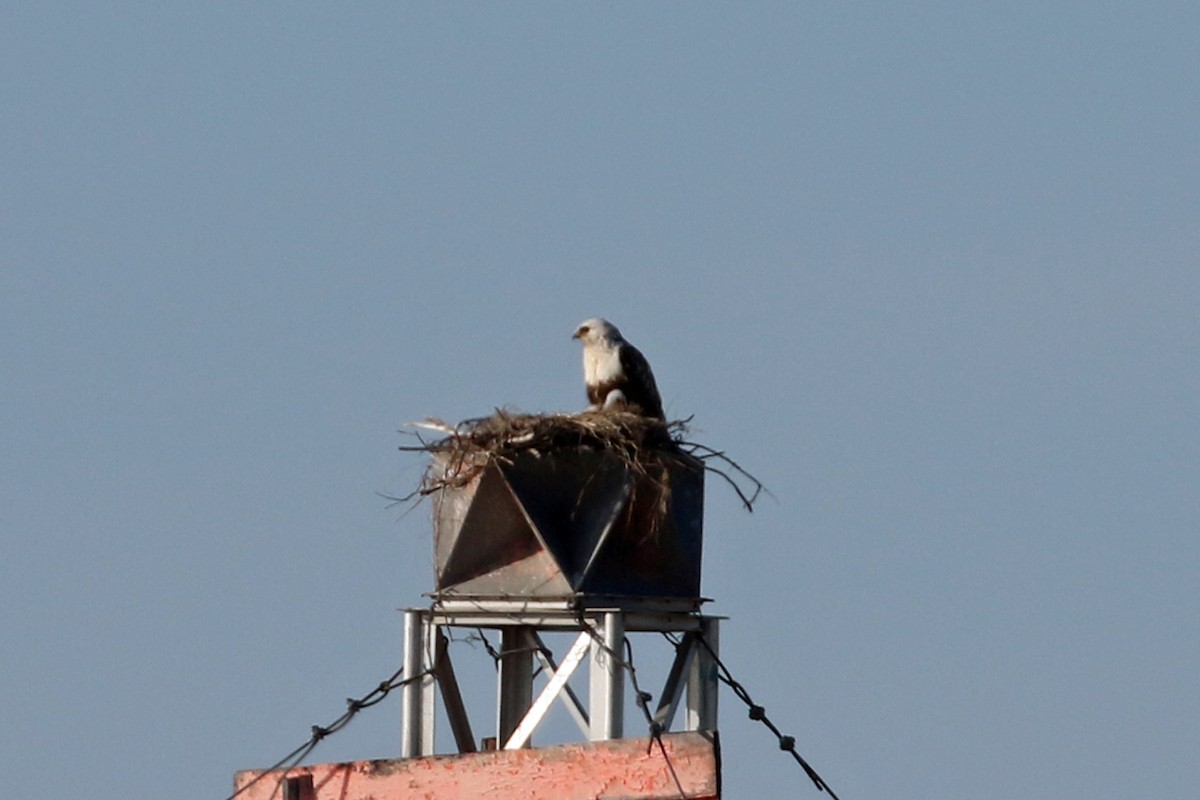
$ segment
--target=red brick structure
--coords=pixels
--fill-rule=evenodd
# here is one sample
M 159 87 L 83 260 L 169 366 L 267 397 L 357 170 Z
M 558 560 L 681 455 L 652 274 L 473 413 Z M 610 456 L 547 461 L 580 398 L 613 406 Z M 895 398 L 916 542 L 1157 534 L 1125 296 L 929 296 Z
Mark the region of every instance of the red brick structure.
M 623 800 L 720 800 L 719 747 L 715 732 L 664 733 L 660 745 L 651 739 L 622 739 L 517 750 L 457 755 L 310 765 L 275 773 L 244 771 L 235 776 L 235 789 L 239 790 L 263 776 L 238 796 L 247 800 L 410 800 L 594 800 L 602 797 Z

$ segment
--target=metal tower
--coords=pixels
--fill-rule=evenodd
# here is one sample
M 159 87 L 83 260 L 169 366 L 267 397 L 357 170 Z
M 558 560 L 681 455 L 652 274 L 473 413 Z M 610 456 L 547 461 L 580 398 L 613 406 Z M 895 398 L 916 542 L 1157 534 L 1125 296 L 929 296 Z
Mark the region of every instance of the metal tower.
M 439 690 L 458 752 L 475 752 L 481 747 L 462 700 L 447 644 L 453 628 L 494 630 L 500 633 L 495 724 L 484 741 L 498 750 L 524 748 L 554 702 L 560 699 L 589 741 L 619 739 L 625 735 L 625 687 L 630 684 L 626 633 L 660 632 L 677 634 L 675 658 L 650 713 L 652 734 L 672 730 L 680 705 L 686 709 L 681 728 L 690 732 L 717 728 L 717 676 L 718 618 L 700 613 L 699 590 L 703 508 L 703 467 L 697 460 L 681 455 L 643 470 L 606 451 L 582 448 L 545 453 L 529 450 L 509 459 L 491 461 L 462 485 L 444 488 L 435 495 L 434 523 L 436 588 L 430 607 L 405 609 L 405 675 L 427 675 L 403 688 L 402 757 L 429 755 L 434 751 L 435 687 Z M 541 637 L 546 632 L 577 633 L 567 652 L 555 657 Z M 568 680 L 585 664 L 589 674 L 586 705 L 569 684 Z M 533 697 L 535 664 L 548 681 Z
M 237 800 L 340 800 L 350 797 L 402 800 L 435 797 L 487 797 L 491 800 L 586 800 L 597 797 L 720 799 L 720 751 L 717 736 L 718 618 L 701 613 L 700 579 L 704 470 L 698 459 L 668 449 L 637 460 L 599 445 L 528 449 L 479 460 L 435 454 L 434 468 L 449 476 L 434 493 L 435 586 L 429 607 L 404 610 L 404 670 L 376 691 L 398 687 L 402 694 L 401 758 L 288 766 L 238 772 L 234 779 Z M 494 721 L 471 723 L 447 647 L 455 628 L 490 630 L 499 634 Z M 676 653 L 654 703 L 635 680 L 627 635 L 643 632 L 671 633 Z M 531 745 L 531 738 L 555 702 L 562 702 L 588 742 Z M 434 756 L 435 703 L 439 694 L 458 752 Z M 627 731 L 644 728 L 624 719 L 627 686 L 633 687 L 651 738 L 624 738 Z M 564 653 L 553 654 L 542 636 L 572 640 Z M 569 680 L 583 668 L 589 673 L 586 690 L 575 691 Z M 314 727 L 312 746 L 329 731 Z M 535 696 L 535 667 L 545 681 Z

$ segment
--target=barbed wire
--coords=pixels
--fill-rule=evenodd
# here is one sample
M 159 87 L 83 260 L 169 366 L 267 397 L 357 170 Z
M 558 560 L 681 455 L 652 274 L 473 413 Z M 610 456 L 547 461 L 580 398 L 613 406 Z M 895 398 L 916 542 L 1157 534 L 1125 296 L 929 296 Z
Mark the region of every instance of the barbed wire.
M 280 770 L 276 785 L 268 799 L 273 799 L 282 786 L 288 772 L 306 758 L 323 739 L 345 728 L 356 714 L 383 701 L 391 691 L 434 674 L 432 667 L 404 679 L 402 667 L 362 698 L 347 700 L 347 711 L 327 726 L 313 726 L 310 738 L 225 799 L 234 800 L 268 776 Z M 598 630 L 587 620 L 580 608 L 577 612 L 577 622 L 607 658 L 611 658 L 620 668 L 628 673 L 636 704 L 645 718 L 651 741 L 651 748 L 657 743 L 681 797 L 686 796 L 662 739 L 664 727 L 650 710 L 651 694 L 642 690 L 638 681 L 630 637 L 622 636 L 625 654 L 619 653 L 606 643 Z M 707 652 L 718 669 L 718 678 L 747 706 L 749 718 L 764 724 L 777 738 L 780 749 L 791 754 L 817 788 L 830 796 L 831 800 L 839 800 L 837 794 L 796 750 L 794 737 L 783 733 L 769 718 L 764 707 L 756 703 L 742 684 L 734 676 L 703 635 L 697 635 L 696 640 Z M 498 663 L 502 655 L 490 642 L 480 627 L 477 633 L 467 638 L 468 643 L 482 643 L 485 651 Z M 678 648 L 683 642 L 664 631 L 663 637 Z M 546 653 L 545 645 L 520 649 Z
M 274 798 L 282 786 L 288 772 L 306 758 L 322 740 L 346 727 L 354 716 L 364 709 L 379 704 L 393 690 L 422 679 L 432 674 L 432 670 L 425 670 L 415 675 L 402 679 L 403 667 L 366 695 L 358 699 L 347 699 L 347 711 L 336 720 L 327 726 L 312 726 L 310 739 L 286 755 L 269 768 L 260 772 L 255 778 L 225 799 L 233 800 L 277 770 L 281 770 L 276 785 L 268 799 Z
M 524 653 L 540 654 L 547 659 L 553 659 L 553 652 L 541 642 L 540 637 L 534 636 L 534 644 L 521 647 L 506 647 L 502 645 L 503 650 L 498 650 L 487 637 L 482 628 L 476 627 L 476 633 L 469 635 L 462 640 L 469 644 L 480 643 L 498 670 L 504 657 Z
M 649 708 L 649 704 L 653 697 L 650 693 L 642 690 L 637 679 L 637 672 L 633 662 L 633 654 L 632 643 L 627 635 L 622 636 L 627 657 L 623 658 L 610 647 L 593 625 L 584 619 L 582 610 L 577 610 L 577 622 L 606 656 L 610 658 L 629 674 L 631 686 L 635 693 L 635 701 L 645 717 L 651 741 L 650 748 L 657 744 L 673 781 L 682 800 L 686 800 L 687 796 L 662 739 L 664 726 L 655 719 Z
M 631 687 L 635 694 L 635 701 L 645 718 L 652 742 L 651 746 L 658 744 L 672 778 L 682 798 L 687 797 L 662 739 L 664 726 L 656 720 L 649 707 L 654 695 L 641 689 L 633 659 L 632 643 L 627 635 L 622 637 L 626 654 L 624 658 L 607 644 L 593 625 L 585 619 L 581 609 L 576 609 L 576 622 L 604 654 L 629 674 Z M 552 658 L 552 653 L 543 645 L 500 651 L 493 646 L 481 627 L 463 641 L 470 643 L 480 643 L 498 668 L 503 655 L 513 653 L 528 651 L 536 652 Z
M 813 768 L 795 749 L 795 737 L 783 734 L 769 718 L 764 707 L 755 703 L 743 685 L 733 678 L 732 674 L 703 635 L 698 635 L 696 640 L 702 645 L 718 668 L 718 676 L 748 708 L 748 715 L 750 719 L 764 724 L 778 739 L 780 749 L 791 754 L 817 788 L 827 793 L 834 800 L 839 800 L 837 795 Z M 671 637 L 667 637 L 669 641 L 674 641 Z
M 617 652 L 605 642 L 599 631 L 586 619 L 583 608 L 575 608 L 575 619 L 581 630 L 586 632 L 599 649 L 629 674 L 631 686 L 635 693 L 635 701 L 646 720 L 651 740 L 651 747 L 658 744 L 682 798 L 684 792 L 662 740 L 664 726 L 654 718 L 649 706 L 653 696 L 640 688 L 633 660 L 632 644 L 628 636 L 622 637 L 626 655 Z M 698 633 L 696 640 L 712 658 L 718 669 L 718 679 L 729 687 L 747 707 L 749 719 L 763 723 L 776 737 L 781 750 L 790 753 L 816 787 L 830 796 L 831 800 L 841 800 L 834 791 L 795 748 L 795 737 L 783 733 L 768 717 L 764 707 L 756 703 L 742 684 L 738 682 L 707 640 Z M 497 662 L 499 654 L 486 638 L 482 629 L 477 629 L 478 639 L 470 638 L 475 641 L 482 640 L 487 651 Z M 683 642 L 668 632 L 661 632 L 677 649 Z

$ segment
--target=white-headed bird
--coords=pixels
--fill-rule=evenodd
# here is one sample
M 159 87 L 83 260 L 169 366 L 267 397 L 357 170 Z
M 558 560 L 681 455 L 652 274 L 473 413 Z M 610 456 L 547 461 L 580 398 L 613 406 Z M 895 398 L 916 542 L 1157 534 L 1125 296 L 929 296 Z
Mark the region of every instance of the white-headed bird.
M 651 368 L 641 352 L 623 338 L 616 326 L 602 318 L 592 318 L 580 323 L 573 336 L 583 342 L 583 360 L 585 383 L 588 399 L 591 404 L 588 410 L 624 410 L 659 419 L 665 419 L 662 403 Z

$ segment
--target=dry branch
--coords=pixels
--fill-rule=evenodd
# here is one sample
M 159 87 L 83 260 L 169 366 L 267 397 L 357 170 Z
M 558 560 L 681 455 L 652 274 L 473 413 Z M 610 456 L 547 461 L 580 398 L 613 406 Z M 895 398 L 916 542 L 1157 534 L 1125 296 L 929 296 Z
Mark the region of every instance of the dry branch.
M 602 449 L 620 458 L 633 471 L 645 477 L 662 474 L 661 466 L 673 460 L 697 461 L 707 470 L 719 475 L 734 489 L 746 510 L 751 511 L 764 485 L 721 452 L 684 439 L 690 420 L 664 421 L 624 412 L 600 411 L 577 414 L 525 414 L 497 408 L 494 414 L 451 425 L 433 417 L 408 426 L 418 444 L 400 446 L 401 451 L 426 452 L 433 456 L 417 488 L 407 496 L 395 499 L 401 503 L 448 488 L 465 486 L 493 461 L 509 462 L 522 451 L 547 453 L 579 448 Z M 751 484 L 749 489 L 742 487 L 734 475 Z M 715 460 L 734 474 L 712 465 Z M 442 434 L 436 438 L 428 438 L 428 432 Z

